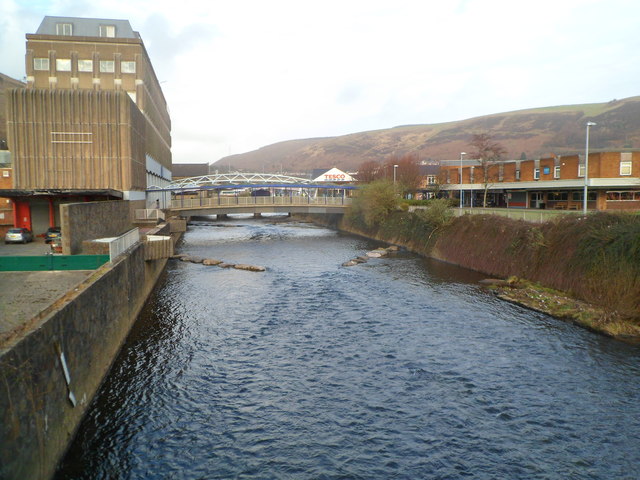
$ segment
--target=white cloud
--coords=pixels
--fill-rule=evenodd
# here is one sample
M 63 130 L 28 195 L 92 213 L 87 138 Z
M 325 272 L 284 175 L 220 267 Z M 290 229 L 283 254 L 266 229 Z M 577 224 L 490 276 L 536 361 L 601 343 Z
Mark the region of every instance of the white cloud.
M 24 74 L 24 34 L 34 32 L 44 15 L 86 16 L 128 19 L 144 40 L 165 93 L 172 114 L 174 162 L 213 161 L 230 153 L 239 153 L 282 140 L 342 134 L 409 123 L 433 123 L 522 108 L 560 104 L 598 102 L 637 94 L 640 42 L 635 32 L 640 5 L 630 0 L 540 0 L 533 4 L 503 0 L 470 0 L 454 2 L 426 2 L 422 0 L 333 0 L 301 2 L 292 0 L 182 1 L 178 4 L 164 0 L 113 0 L 109 2 L 61 0 L 20 1 L 4 0 L 0 12 L 0 61 L 6 74 L 19 78 Z

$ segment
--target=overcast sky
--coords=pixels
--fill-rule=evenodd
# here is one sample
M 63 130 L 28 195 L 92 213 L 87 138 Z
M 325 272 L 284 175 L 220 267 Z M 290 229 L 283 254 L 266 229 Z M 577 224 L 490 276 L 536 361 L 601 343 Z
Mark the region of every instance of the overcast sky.
M 126 19 L 141 34 L 169 104 L 172 121 L 173 157 L 175 163 L 212 162 L 230 154 L 241 153 L 284 140 L 338 135 L 408 124 L 425 124 L 459 120 L 492 113 L 556 105 L 604 102 L 640 94 L 640 2 L 636 0 L 538 0 L 532 3 L 516 0 L 178 0 L 0 0 L 0 72 L 18 79 L 24 79 L 25 33 L 35 33 L 44 15 Z

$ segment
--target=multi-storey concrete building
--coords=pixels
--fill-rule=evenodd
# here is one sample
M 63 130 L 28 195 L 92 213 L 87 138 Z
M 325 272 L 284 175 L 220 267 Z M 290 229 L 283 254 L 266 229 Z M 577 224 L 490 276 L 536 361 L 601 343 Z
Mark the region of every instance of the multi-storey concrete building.
M 106 199 L 124 199 L 132 202 L 132 209 L 156 206 L 155 197 L 146 197 L 147 186 L 165 186 L 171 181 L 171 124 L 166 102 L 141 37 L 126 20 L 91 19 L 64 17 L 45 17 L 35 34 L 27 34 L 26 57 L 26 88 L 9 90 L 7 96 L 7 141 L 12 155 L 13 188 L 0 194 L 11 196 L 14 201 L 15 225 L 32 229 L 37 234 L 58 223 L 58 207 L 59 203 Z
M 485 177 L 481 166 L 472 160 L 466 160 L 462 167 L 454 162 L 441 168 L 440 179 L 443 188 L 456 196 L 462 191 L 465 205 L 481 206 L 484 189 L 488 188 L 488 196 L 491 205 L 514 208 L 581 209 L 583 204 L 583 192 L 585 181 L 585 155 L 574 155 L 552 156 L 535 160 L 508 161 L 496 163 L 488 167 L 487 183 L 483 181 Z M 640 151 L 604 151 L 589 153 L 587 183 L 588 187 L 587 204 L 588 209 L 605 210 L 640 210 Z
M 0 190 L 11 189 L 13 185 L 12 177 L 13 173 L 11 161 L 11 155 L 8 149 L 7 134 L 6 107 L 6 94 L 9 89 L 20 88 L 25 88 L 24 83 L 0 73 Z M 6 231 L 13 226 L 14 222 L 13 207 L 13 203 L 10 198 L 0 197 L 0 238 L 4 238 Z

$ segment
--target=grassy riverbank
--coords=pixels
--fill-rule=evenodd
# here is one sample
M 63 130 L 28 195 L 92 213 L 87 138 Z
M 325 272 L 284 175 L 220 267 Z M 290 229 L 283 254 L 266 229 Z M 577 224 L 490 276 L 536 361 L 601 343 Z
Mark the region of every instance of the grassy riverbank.
M 343 230 L 386 242 L 405 246 L 414 252 L 485 273 L 490 277 L 526 279 L 518 283 L 518 288 L 500 288 L 500 294 L 505 298 L 574 322 L 609 335 L 640 338 L 640 215 L 597 212 L 585 218 L 572 215 L 542 224 L 535 224 L 489 215 L 469 215 L 453 218 L 445 201 L 435 201 L 425 210 L 409 213 L 390 198 L 388 186 L 374 187 L 371 192 L 365 191 L 337 227 Z

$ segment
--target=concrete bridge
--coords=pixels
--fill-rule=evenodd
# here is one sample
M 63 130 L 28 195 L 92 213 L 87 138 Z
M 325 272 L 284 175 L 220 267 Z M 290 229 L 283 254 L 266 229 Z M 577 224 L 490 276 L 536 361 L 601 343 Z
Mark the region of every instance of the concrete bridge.
M 174 181 L 166 188 L 149 188 L 147 192 L 171 197 L 165 200 L 164 204 L 169 205 L 172 212 L 183 216 L 206 215 L 222 215 L 238 213 L 289 213 L 342 214 L 351 203 L 351 192 L 358 187 L 351 185 L 341 185 L 322 183 L 315 183 L 308 179 L 283 175 L 252 173 L 237 173 L 230 173 L 186 178 Z
M 183 216 L 232 214 L 237 213 L 251 213 L 255 214 L 268 213 L 287 213 L 342 214 L 351 203 L 351 198 L 345 197 L 339 197 L 319 196 L 314 198 L 307 196 L 255 196 L 217 197 L 200 198 L 180 198 L 171 200 L 171 212 Z

